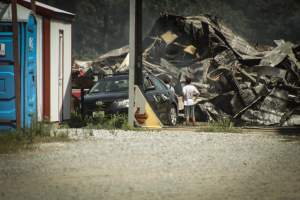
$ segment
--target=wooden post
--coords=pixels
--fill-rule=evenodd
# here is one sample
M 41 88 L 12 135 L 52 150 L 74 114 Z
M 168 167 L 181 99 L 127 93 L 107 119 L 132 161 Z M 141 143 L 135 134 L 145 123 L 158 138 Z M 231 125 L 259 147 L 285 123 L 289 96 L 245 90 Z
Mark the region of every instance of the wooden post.
M 142 70 L 143 72 L 142 59 L 142 0 L 130 0 L 130 39 L 129 37 L 130 43 L 130 50 L 129 73 L 129 99 L 128 122 L 131 127 L 132 126 L 134 125 L 134 98 L 135 100 L 134 86 L 136 85 L 140 87 L 141 91 L 143 91 L 143 75 Z
M 31 0 L 31 9 L 34 15 L 36 12 L 36 7 L 35 0 Z
M 18 28 L 17 9 L 17 0 L 11 0 L 12 17 L 13 35 L 13 44 L 14 62 L 14 66 L 15 82 L 16 108 L 16 125 L 17 129 L 20 129 L 21 127 L 21 105 L 20 92 L 21 94 L 20 87 L 21 89 L 20 80 L 20 72 L 19 53 L 19 47 Z

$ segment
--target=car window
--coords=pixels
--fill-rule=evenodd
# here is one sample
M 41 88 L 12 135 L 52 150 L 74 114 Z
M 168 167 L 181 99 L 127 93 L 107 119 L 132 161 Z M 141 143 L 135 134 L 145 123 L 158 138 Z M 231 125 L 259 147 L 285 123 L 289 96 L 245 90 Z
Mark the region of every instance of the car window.
M 105 79 L 96 83 L 90 91 L 90 93 L 94 93 L 109 92 L 123 92 L 128 91 L 128 79 L 112 80 L 105 80 Z
M 156 89 L 163 91 L 165 91 L 167 88 L 165 86 L 159 79 L 152 77 L 152 79 Z
M 152 80 L 148 77 L 147 76 L 144 80 L 144 87 L 145 89 L 155 86 Z

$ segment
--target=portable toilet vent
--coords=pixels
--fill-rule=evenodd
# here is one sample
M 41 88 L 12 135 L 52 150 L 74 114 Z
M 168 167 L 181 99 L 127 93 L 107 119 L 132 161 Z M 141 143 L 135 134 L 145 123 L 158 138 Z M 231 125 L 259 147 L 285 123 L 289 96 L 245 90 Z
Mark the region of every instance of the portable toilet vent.
M 28 22 L 18 22 L 19 50 L 21 77 L 21 106 L 21 123 L 22 127 L 30 127 L 36 118 L 36 42 L 37 35 L 36 20 L 34 15 L 29 15 Z M 12 22 L 0 22 L 0 129 L 12 129 L 16 127 L 16 106 L 15 83 L 14 65 L 13 46 Z

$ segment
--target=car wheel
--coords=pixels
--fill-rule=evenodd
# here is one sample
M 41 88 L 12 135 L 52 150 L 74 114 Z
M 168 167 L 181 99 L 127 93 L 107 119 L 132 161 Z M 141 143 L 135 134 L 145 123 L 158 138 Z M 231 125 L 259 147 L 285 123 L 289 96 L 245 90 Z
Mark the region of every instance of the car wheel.
M 168 124 L 172 126 L 175 126 L 177 123 L 178 115 L 176 107 L 173 105 L 172 105 L 169 111 L 168 116 Z

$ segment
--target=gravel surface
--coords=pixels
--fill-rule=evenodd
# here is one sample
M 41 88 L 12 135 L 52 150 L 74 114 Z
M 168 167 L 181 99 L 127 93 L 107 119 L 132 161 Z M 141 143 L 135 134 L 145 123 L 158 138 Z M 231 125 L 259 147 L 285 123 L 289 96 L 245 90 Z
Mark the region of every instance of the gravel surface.
M 166 131 L 156 132 L 94 131 L 89 137 L 72 135 L 78 140 L 72 142 L 43 144 L 35 151 L 4 155 L 0 155 L 0 200 L 9 199 L 13 200 L 76 199 L 91 200 L 89 199 L 121 200 L 132 199 L 136 200 L 149 199 L 153 200 L 160 199 L 164 200 L 169 199 L 175 200 L 184 199 L 190 200 L 209 199 L 240 199 L 244 200 L 251 199 L 272 199 L 285 200 L 300 199 L 300 138 L 293 136 L 283 136 L 271 134 L 243 134 L 205 133 Z

